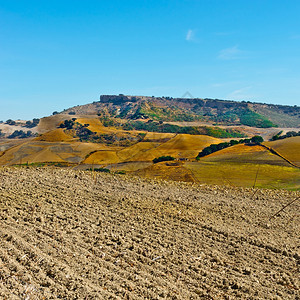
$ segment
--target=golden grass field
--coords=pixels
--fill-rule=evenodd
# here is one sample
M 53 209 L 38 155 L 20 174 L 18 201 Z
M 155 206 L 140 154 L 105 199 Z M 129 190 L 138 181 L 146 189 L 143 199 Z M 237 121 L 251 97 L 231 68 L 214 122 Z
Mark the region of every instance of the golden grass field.
M 176 135 L 164 134 L 155 133 L 157 134 L 147 134 L 145 138 L 145 142 L 140 142 L 132 146 L 120 150 L 104 151 L 95 152 L 86 159 L 83 163 L 88 164 L 107 164 L 131 161 L 151 161 L 155 158 L 161 156 L 170 155 L 176 158 L 187 158 L 194 159 L 201 150 L 212 143 L 218 143 L 222 140 L 202 135 L 196 136 L 180 134 Z M 166 139 L 170 139 L 164 143 L 160 141 Z M 147 140 L 151 140 L 151 142 L 147 142 Z
M 239 163 L 237 162 L 244 163 L 257 163 L 277 165 L 290 166 L 288 163 L 278 156 L 272 153 L 265 148 L 259 145 L 252 145 L 250 146 L 242 144 L 238 144 L 228 148 L 218 151 L 200 159 L 201 161 L 212 162 L 232 162 Z
M 64 129 L 60 128 L 58 128 L 45 133 L 35 139 L 36 140 L 40 141 L 53 142 L 63 142 L 70 141 L 74 138 L 70 135 L 65 133 Z
M 76 119 L 76 122 L 80 123 L 81 125 L 88 124 L 89 124 L 89 127 L 88 127 L 91 131 L 99 133 L 110 133 L 115 131 L 103 126 L 100 120 L 96 118 L 92 117 L 89 117 L 89 118 L 85 116 L 86 117 L 80 117 Z
M 280 140 L 269 142 L 265 142 L 266 145 L 272 148 L 291 161 L 297 165 L 300 166 L 300 136 L 295 136 L 297 137 L 292 137 Z

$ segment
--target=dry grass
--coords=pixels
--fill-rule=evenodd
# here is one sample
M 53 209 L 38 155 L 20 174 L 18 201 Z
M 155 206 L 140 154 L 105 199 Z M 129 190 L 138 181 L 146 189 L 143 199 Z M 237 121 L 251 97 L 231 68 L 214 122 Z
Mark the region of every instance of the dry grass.
M 73 138 L 72 136 L 65 133 L 64 129 L 60 128 L 58 129 L 52 130 L 43 134 L 36 138 L 34 139 L 37 141 L 56 142 L 64 142 L 73 140 Z
M 104 150 L 102 151 L 98 151 L 92 154 L 86 158 L 83 162 L 85 164 L 111 164 L 120 162 L 120 160 L 118 156 L 117 155 L 116 151 L 112 150 Z
M 287 162 L 278 156 L 272 153 L 265 148 L 261 146 L 257 145 L 253 146 L 248 146 L 243 144 L 239 144 L 213 153 L 200 159 L 201 161 L 210 162 L 228 162 L 251 163 L 257 163 L 277 165 L 284 166 L 291 166 Z
M 89 124 L 88 129 L 89 129 L 94 132 L 101 133 L 110 133 L 116 131 L 114 130 L 108 129 L 106 126 L 105 128 L 99 119 L 100 118 L 96 118 L 88 117 L 90 118 L 84 117 L 80 117 L 76 119 L 76 122 L 80 123 L 82 125 Z
M 297 137 L 293 137 L 275 141 L 269 142 L 265 142 L 266 145 L 272 148 L 285 157 L 297 165 L 300 166 L 300 136 L 295 136 Z

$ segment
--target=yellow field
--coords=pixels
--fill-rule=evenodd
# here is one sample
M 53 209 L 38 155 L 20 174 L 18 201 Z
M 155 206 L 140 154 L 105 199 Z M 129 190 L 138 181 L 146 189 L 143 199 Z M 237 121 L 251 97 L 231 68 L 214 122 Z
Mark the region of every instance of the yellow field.
M 191 159 L 195 158 L 202 149 L 208 146 L 213 143 L 218 143 L 222 142 L 222 140 L 207 136 L 203 135 L 194 135 L 178 134 L 173 138 L 157 147 L 150 150 L 145 153 L 141 153 L 141 156 L 135 158 L 139 160 L 153 160 L 154 158 L 166 155 L 170 155 L 176 158 L 187 158 Z
M 143 142 L 143 141 L 131 146 L 120 150 L 103 152 L 103 151 L 94 153 L 86 159 L 83 163 L 90 164 L 94 162 L 96 164 L 107 164 L 134 161 L 151 161 L 155 158 L 162 156 L 170 155 L 176 158 L 195 158 L 202 149 L 212 143 L 219 143 L 221 140 L 206 136 L 201 135 L 199 136 L 179 134 L 180 135 L 160 134 L 155 134 L 151 133 L 146 135 L 145 140 L 154 140 L 151 142 Z M 160 140 L 171 137 L 175 136 L 166 142 L 157 142 Z
M 163 133 L 151 132 L 147 132 L 146 137 L 145 135 L 145 140 L 155 140 L 170 139 L 176 136 L 176 134 L 172 133 Z
M 290 166 L 287 162 L 278 156 L 273 154 L 265 148 L 259 145 L 252 146 L 248 146 L 243 144 L 239 144 L 213 153 L 200 159 L 200 161 L 211 162 L 228 162 L 251 163 L 263 163 L 275 165 Z
M 117 163 L 121 161 L 117 155 L 116 151 L 112 150 L 102 150 L 104 151 L 99 151 L 92 154 L 86 159 L 82 162 L 85 164 L 101 164 L 103 165 Z
M 67 114 L 58 114 L 52 116 L 41 118 L 37 128 L 38 128 L 38 132 L 43 133 L 57 129 L 57 128 L 61 122 L 67 119 L 72 119 L 72 116 Z
M 94 132 L 101 133 L 110 133 L 113 131 L 104 126 L 98 118 L 93 118 L 81 117 L 76 119 L 76 122 L 80 123 L 81 125 L 88 124 L 89 124 L 88 129 L 89 129 Z
M 280 140 L 269 142 L 265 142 L 264 144 L 272 148 L 285 157 L 297 165 L 300 166 L 300 136 L 295 136 L 297 137 L 292 137 Z
M 97 150 L 105 150 L 110 149 L 106 146 L 101 144 L 89 143 L 74 142 L 70 143 L 60 142 L 31 141 L 30 141 L 13 147 L 6 150 L 4 154 L 0 158 L 0 165 L 8 165 L 24 163 L 53 162 L 65 162 L 78 163 L 85 159 L 86 156 L 90 153 Z
M 193 173 L 197 181 L 201 183 L 218 184 L 228 184 L 234 186 L 253 187 L 257 174 L 257 179 L 255 187 L 268 188 L 300 189 L 300 171 L 298 168 L 263 164 L 254 164 L 232 163 L 202 162 L 186 162 L 185 167 Z
M 35 140 L 39 141 L 56 142 L 62 142 L 69 141 L 73 139 L 73 137 L 69 135 L 64 132 L 64 129 L 60 128 L 58 129 L 52 130 L 48 132 L 43 134 L 35 139 Z

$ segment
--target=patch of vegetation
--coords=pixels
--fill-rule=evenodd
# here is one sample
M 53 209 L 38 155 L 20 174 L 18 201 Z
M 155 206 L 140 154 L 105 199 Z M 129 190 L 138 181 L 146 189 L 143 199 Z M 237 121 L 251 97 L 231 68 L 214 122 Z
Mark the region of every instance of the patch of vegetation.
M 60 124 L 59 128 L 64 128 L 69 131 L 70 135 L 72 133 L 74 138 L 79 138 L 80 141 L 83 142 L 104 143 L 108 145 L 115 145 L 119 146 L 126 147 L 130 146 L 143 140 L 146 134 L 147 133 L 127 133 L 115 134 L 113 133 L 103 134 L 92 131 L 88 128 L 89 124 L 85 124 L 83 125 L 77 122 L 75 117 L 71 120 L 66 120 Z M 105 117 L 101 120 L 106 120 L 107 124 L 111 125 L 116 123 L 112 118 L 110 123 L 110 120 Z
M 120 171 L 115 171 L 114 174 L 118 174 L 125 175 L 126 173 L 126 171 L 122 170 L 118 170 Z
M 256 136 L 258 135 L 254 136 L 251 138 L 251 142 L 254 144 L 260 145 L 258 144 L 260 144 L 264 141 L 262 137 L 260 136 Z
M 212 144 L 201 151 L 196 158 L 198 160 L 202 157 L 206 156 L 210 154 L 235 145 L 240 144 L 248 144 L 250 143 L 255 144 L 259 144 L 263 142 L 263 138 L 260 136 L 254 136 L 250 139 L 232 140 L 229 142 L 224 142 L 217 144 Z
M 36 127 L 39 123 L 40 119 L 36 118 L 35 117 L 32 121 L 31 123 L 31 121 L 27 121 L 25 125 L 25 127 L 30 128 Z
M 245 135 L 236 130 L 230 129 L 223 129 L 219 127 L 205 127 L 207 132 L 206 131 L 206 135 L 207 135 L 218 138 L 241 138 L 245 136 Z
M 211 114 L 210 119 L 216 122 L 217 123 L 224 123 L 228 125 L 229 124 L 234 124 L 238 123 L 239 118 L 237 113 L 236 113 L 233 111 L 228 111 L 224 113 L 218 113 L 216 116 L 212 115 Z
M 280 135 L 282 134 L 282 131 L 281 131 L 275 135 L 271 138 L 271 141 L 274 141 L 283 139 L 296 136 L 300 136 L 300 131 L 297 132 L 293 131 L 288 132 L 284 135 Z
M 195 135 L 207 135 L 218 138 L 243 138 L 245 135 L 240 132 L 240 131 L 232 129 L 223 129 L 219 127 L 199 126 L 181 126 L 170 124 L 166 124 L 161 121 L 154 121 L 150 119 L 146 122 L 140 121 L 129 121 L 125 123 L 118 119 L 106 117 L 100 117 L 101 124 L 106 127 L 114 127 L 118 129 L 122 129 L 128 131 L 132 131 L 136 130 L 153 132 L 166 133 L 188 134 Z M 88 141 L 97 142 L 97 140 L 101 141 L 105 140 L 109 142 L 111 134 L 109 135 L 101 135 L 94 133 L 87 128 L 83 130 L 83 127 L 87 127 L 89 125 L 85 124 L 84 126 L 76 122 L 74 117 L 72 120 L 66 120 L 60 124 L 60 128 L 66 128 L 67 130 L 76 129 L 76 135 L 79 136 L 82 141 Z M 145 133 L 140 133 L 141 136 L 140 141 L 144 137 Z
M 5 136 L 5 135 L 0 128 L 0 138 Z
M 121 123 L 116 120 L 117 119 L 106 117 L 108 116 L 102 116 L 104 117 L 100 117 L 100 120 L 103 125 L 103 126 L 108 127 L 122 128 L 121 127 Z
M 6 122 L 6 124 L 11 125 L 16 125 L 16 122 L 14 120 L 10 119 L 9 118 Z
M 266 128 L 275 127 L 279 127 L 273 123 L 265 117 L 250 110 L 247 110 L 240 114 L 240 120 L 241 124 L 253 127 Z
M 106 168 L 102 167 L 100 168 L 93 168 L 95 169 L 91 168 L 87 170 L 89 171 L 102 172 L 106 173 L 110 173 L 110 170 Z
M 60 124 L 59 128 L 65 128 L 69 130 L 72 129 L 75 124 L 75 120 L 77 119 L 73 119 L 71 120 L 64 120 L 63 123 Z
M 132 119 L 136 119 L 140 118 L 144 119 L 148 119 L 150 118 L 157 121 L 186 121 L 186 122 L 198 120 L 200 119 L 200 117 L 190 112 L 185 112 L 184 110 L 173 107 L 172 108 L 168 107 L 163 107 L 152 104 L 154 103 L 148 102 L 147 105 L 143 104 L 139 107 L 137 111 L 134 115 Z M 165 98 L 169 101 L 170 99 Z
M 170 124 L 165 124 L 161 122 L 154 122 L 156 121 L 149 122 L 135 121 L 131 121 L 121 125 L 124 130 L 140 130 L 152 132 L 169 133 L 187 134 L 196 135 L 207 135 L 219 138 L 234 138 L 236 137 L 241 138 L 245 136 L 237 130 L 229 129 L 223 129 L 218 127 L 198 126 L 199 127 L 193 126 L 181 126 Z
M 10 139 L 16 138 L 23 139 L 21 138 L 26 138 L 34 136 L 36 136 L 30 131 L 25 132 L 21 130 L 17 130 L 15 131 L 10 135 L 7 137 Z
M 82 126 L 83 125 L 79 124 L 76 129 L 76 136 L 80 138 L 80 141 L 86 141 L 90 140 L 91 136 L 94 136 L 95 133 L 91 131 L 91 130 L 86 127 L 86 125 Z
M 121 111 L 120 112 L 119 117 L 121 118 L 125 118 L 132 108 L 132 106 L 130 105 L 126 105 L 128 106 L 123 107 Z
M 153 159 L 153 163 L 156 163 L 164 161 L 171 161 L 175 160 L 175 158 L 171 156 L 163 156 Z

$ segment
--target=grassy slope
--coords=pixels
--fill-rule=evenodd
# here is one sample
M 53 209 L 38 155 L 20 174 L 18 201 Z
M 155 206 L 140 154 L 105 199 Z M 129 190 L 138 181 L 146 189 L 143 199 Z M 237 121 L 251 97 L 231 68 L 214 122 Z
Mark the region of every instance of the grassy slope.
M 240 144 L 215 152 L 202 158 L 201 157 L 201 161 L 212 162 L 223 162 L 246 163 L 256 163 L 277 165 L 290 166 L 288 163 L 278 156 L 273 154 L 269 151 L 263 147 L 258 145 L 250 146 L 242 144 Z
M 287 114 L 283 114 L 282 111 L 274 110 L 276 109 L 271 109 L 270 107 L 262 105 L 251 105 L 253 110 L 258 113 L 263 115 L 267 118 L 272 122 L 276 124 L 280 127 L 298 127 L 299 125 L 299 118 L 296 114 L 295 116 Z
M 87 154 L 93 151 L 100 150 L 104 150 L 108 148 L 105 145 L 89 143 L 69 142 L 56 142 L 34 141 L 30 141 L 9 149 L 0 157 L 0 165 L 7 165 L 24 163 L 49 162 L 79 162 L 83 160 Z
M 72 140 L 73 138 L 72 136 L 65 133 L 64 129 L 60 128 L 58 128 L 45 133 L 35 139 L 35 140 L 39 141 L 56 142 L 63 142 Z
M 300 170 L 291 166 L 281 158 L 271 153 L 261 146 L 248 146 L 240 144 L 230 147 L 214 153 L 200 159 L 200 162 L 190 162 L 185 164 L 185 167 L 192 171 L 198 181 L 207 183 L 218 184 L 222 183 L 229 184 L 236 186 L 241 186 L 250 187 L 254 185 L 256 174 L 258 175 L 257 179 L 256 186 L 267 188 L 277 188 L 300 189 Z M 282 140 L 282 145 L 290 144 L 283 140 Z
M 101 133 L 110 133 L 114 131 L 106 127 L 104 127 L 98 118 L 90 118 L 84 117 L 80 117 L 76 119 L 76 122 L 80 123 L 81 125 L 88 124 L 89 124 L 88 129 L 89 129 L 94 132 Z
M 185 135 L 181 134 L 175 136 L 166 142 L 160 142 L 160 140 L 165 138 L 167 134 L 161 134 L 157 133 L 146 136 L 146 140 L 156 138 L 157 142 L 155 140 L 152 142 L 141 142 L 119 151 L 103 151 L 94 153 L 85 160 L 84 163 L 89 164 L 95 163 L 96 164 L 108 164 L 129 161 L 152 161 L 154 158 L 165 155 L 170 155 L 176 157 L 194 158 L 203 148 L 211 144 L 220 142 L 221 140 L 206 136 Z
M 275 141 L 269 142 L 265 142 L 266 145 L 274 149 L 279 153 L 297 165 L 300 166 L 300 136 L 296 136 L 298 137 L 293 137 Z
M 228 184 L 233 186 L 250 187 L 254 185 L 256 176 L 257 174 L 257 179 L 255 187 L 268 188 L 280 188 L 296 190 L 300 188 L 300 170 L 293 167 L 289 167 L 265 164 L 236 163 L 198 162 L 189 162 L 185 164 L 186 168 L 192 171 L 198 182 L 214 184 Z

